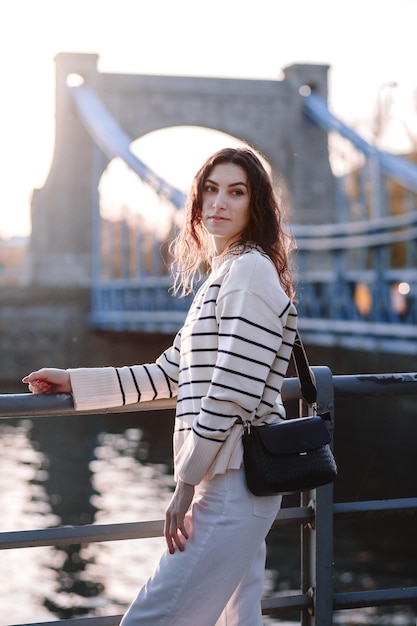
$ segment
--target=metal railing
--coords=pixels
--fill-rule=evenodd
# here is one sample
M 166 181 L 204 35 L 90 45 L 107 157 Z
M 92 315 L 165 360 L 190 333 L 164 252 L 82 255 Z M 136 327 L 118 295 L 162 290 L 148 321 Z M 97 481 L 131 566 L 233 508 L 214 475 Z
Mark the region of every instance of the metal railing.
M 355 516 L 371 513 L 375 515 L 417 513 L 417 497 L 375 501 L 333 503 L 333 485 L 329 485 L 300 495 L 300 506 L 281 508 L 273 527 L 299 525 L 301 529 L 301 587 L 299 593 L 284 596 L 263 598 L 262 603 L 263 615 L 278 615 L 290 610 L 300 610 L 302 626 L 330 626 L 333 622 L 333 612 L 342 609 L 396 605 L 417 604 L 417 587 L 405 587 L 390 589 L 376 589 L 343 593 L 333 593 L 333 527 L 334 517 Z M 71 544 L 158 537 L 163 534 L 163 520 L 116 524 L 95 524 L 20 531 L 0 532 L 0 546 L 1 550 L 45 546 L 62 546 Z M 330 415 L 329 428 L 333 428 L 334 422 L 335 398 L 417 395 L 417 373 L 334 376 L 327 367 L 313 367 L 317 385 L 319 410 L 326 411 Z M 55 395 L 7 394 L 0 396 L 0 418 L 12 418 L 75 414 L 71 395 Z M 157 410 L 174 408 L 174 400 L 161 400 L 131 405 L 104 411 L 88 411 L 95 414 L 103 413 Z M 117 626 L 121 619 L 121 615 L 64 619 L 65 624 L 77 626 Z M 289 378 L 283 382 L 283 401 L 301 400 L 298 378 Z M 57 622 L 37 622 L 36 626 L 46 626 Z

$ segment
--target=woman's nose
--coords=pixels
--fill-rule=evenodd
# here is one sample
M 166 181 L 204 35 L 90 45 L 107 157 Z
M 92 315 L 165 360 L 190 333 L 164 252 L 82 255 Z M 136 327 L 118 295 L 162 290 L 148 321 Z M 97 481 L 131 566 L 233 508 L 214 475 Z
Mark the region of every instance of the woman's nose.
M 226 201 L 223 193 L 219 192 L 220 193 L 217 193 L 213 200 L 213 207 L 217 209 L 221 209 L 225 207 Z

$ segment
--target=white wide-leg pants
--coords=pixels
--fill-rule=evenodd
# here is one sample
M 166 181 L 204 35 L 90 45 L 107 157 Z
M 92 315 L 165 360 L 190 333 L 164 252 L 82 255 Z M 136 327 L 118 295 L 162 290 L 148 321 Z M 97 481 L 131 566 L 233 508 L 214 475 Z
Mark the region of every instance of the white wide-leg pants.
M 229 471 L 197 486 L 187 523 L 191 534 L 183 552 L 164 553 L 153 575 L 140 591 L 121 622 L 121 626 L 262 626 L 260 603 L 265 563 L 265 539 L 281 505 L 281 496 L 255 497 L 247 489 L 243 469 Z

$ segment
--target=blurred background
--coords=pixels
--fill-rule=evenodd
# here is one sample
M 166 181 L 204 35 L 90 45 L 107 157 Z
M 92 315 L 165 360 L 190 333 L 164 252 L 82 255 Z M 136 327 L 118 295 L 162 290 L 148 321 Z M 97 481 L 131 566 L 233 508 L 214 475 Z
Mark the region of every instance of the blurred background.
M 1 393 L 25 393 L 20 380 L 29 370 L 45 365 L 65 367 L 152 361 L 170 342 L 185 306 L 169 310 L 171 324 L 166 323 L 166 271 L 163 244 L 173 216 L 163 201 L 153 202 L 148 189 L 119 159 L 112 162 L 112 173 L 100 179 L 102 223 L 95 223 L 101 266 L 93 268 L 93 284 L 71 281 L 61 269 L 42 283 L 42 270 L 35 268 L 28 283 L 28 260 L 42 252 L 42 231 L 49 247 L 56 231 L 60 246 L 67 232 L 76 238 L 67 218 L 60 216 L 60 196 L 42 214 L 43 187 L 69 174 L 56 163 L 52 172 L 56 134 L 56 59 L 72 53 L 96 54 L 99 74 L 284 81 L 286 68 L 299 65 L 328 67 L 327 102 L 329 111 L 368 145 L 397 158 L 412 181 L 417 152 L 417 80 L 414 67 L 417 4 L 416 0 L 259 0 L 255 3 L 227 0 L 200 3 L 193 0 L 15 0 L 0 4 L 0 172 L 0 373 Z M 172 491 L 171 412 L 150 414 L 1 420 L 0 425 L 0 531 L 41 528 L 63 524 L 112 523 L 160 518 Z M 390 198 L 400 199 L 375 216 L 371 191 L 364 189 L 364 206 L 357 202 L 312 233 L 315 241 L 332 232 L 333 223 L 399 217 L 403 239 L 384 239 L 386 222 L 374 222 L 346 255 L 336 248 L 316 259 L 314 247 L 302 249 L 307 236 L 299 229 L 301 277 L 300 310 L 311 363 L 328 365 L 334 374 L 415 371 L 416 333 L 416 188 L 406 189 L 390 186 Z M 162 540 L 0 552 L 2 624 L 123 612 L 158 559 Z M 411 497 L 416 494 L 415 403 L 412 397 L 337 403 L 335 449 L 341 474 L 335 487 L 335 501 Z M 415 517 L 337 525 L 335 532 L 335 591 L 416 585 Z M 205 157 L 222 146 L 240 144 L 242 139 L 207 127 L 185 126 L 160 129 L 131 139 L 135 156 L 183 195 Z M 265 594 L 285 592 L 299 586 L 298 530 L 284 529 L 270 536 Z M 309 129 L 305 144 L 323 141 L 332 178 L 344 181 L 348 196 L 358 187 L 364 164 L 363 154 L 339 134 Z M 341 625 L 415 626 L 416 606 L 343 611 L 334 618 Z M 102 278 L 129 286 L 130 313 L 145 302 L 144 317 L 122 316 L 117 308 L 94 309 L 112 295 Z M 137 206 L 141 216 L 135 245 L 148 255 L 140 269 L 129 242 Z M 157 239 L 159 289 L 153 282 L 153 243 L 146 238 L 150 230 Z M 31 202 L 38 208 L 39 224 L 31 224 Z M 334 332 L 330 337 L 326 318 L 327 311 L 334 317 Z M 269 619 L 265 623 L 298 624 L 296 615 L 290 621 Z M 321 182 L 311 161 L 311 179 Z M 306 280 L 313 269 L 315 283 Z M 30 235 L 36 229 L 35 248 Z

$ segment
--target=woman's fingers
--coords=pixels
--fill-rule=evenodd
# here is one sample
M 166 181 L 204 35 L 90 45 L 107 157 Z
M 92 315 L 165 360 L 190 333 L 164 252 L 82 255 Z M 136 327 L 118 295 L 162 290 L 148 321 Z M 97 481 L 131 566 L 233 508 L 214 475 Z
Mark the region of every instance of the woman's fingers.
M 187 540 L 189 536 L 184 523 L 184 518 L 178 518 L 175 516 L 171 516 L 167 514 L 165 522 L 165 528 L 164 533 L 170 554 L 174 553 L 176 548 L 182 552 L 185 548 L 185 543 L 184 539 Z
M 28 383 L 28 390 L 35 394 L 47 393 L 51 393 L 52 391 L 52 384 L 43 380 L 36 379 L 33 381 Z
M 185 523 L 186 514 L 190 507 L 194 493 L 194 486 L 178 480 L 174 493 L 166 510 L 164 533 L 169 551 L 172 555 L 177 547 L 182 552 L 185 548 L 185 540 L 188 540 L 189 536 Z
M 29 391 L 33 393 L 71 393 L 72 389 L 69 372 L 66 370 L 55 368 L 43 368 L 29 374 L 22 379 L 23 383 L 28 384 Z

